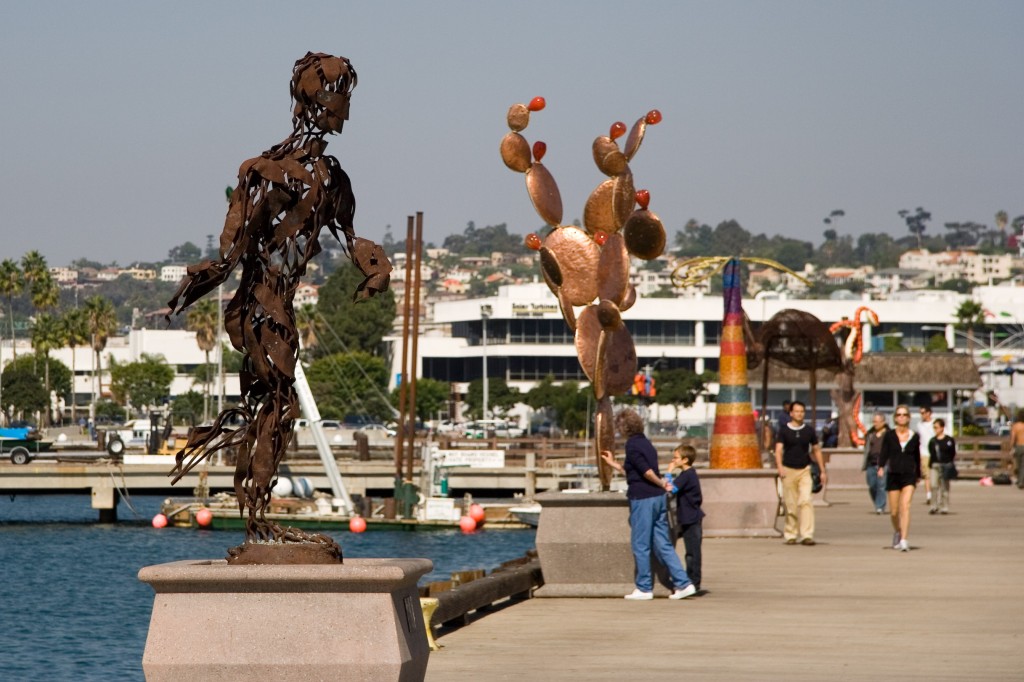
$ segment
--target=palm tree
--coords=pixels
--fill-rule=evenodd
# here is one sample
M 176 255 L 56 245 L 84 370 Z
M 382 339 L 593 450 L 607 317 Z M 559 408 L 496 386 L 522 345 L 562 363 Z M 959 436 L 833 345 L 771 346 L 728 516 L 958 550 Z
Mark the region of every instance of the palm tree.
M 312 304 L 305 304 L 296 311 L 296 326 L 300 336 L 301 342 L 301 347 L 308 352 L 313 348 L 318 345 L 318 336 L 323 330 L 323 325 L 321 320 L 317 314 L 316 306 Z
M 71 348 L 71 369 L 72 377 L 71 400 L 71 418 L 73 423 L 77 423 L 76 404 L 76 352 L 77 347 L 88 344 L 90 338 L 87 315 L 84 309 L 76 308 L 67 312 L 62 319 L 65 336 L 65 343 Z
M 195 331 L 197 345 L 205 353 L 206 375 L 206 380 L 204 384 L 204 421 L 209 419 L 209 402 L 211 381 L 210 374 L 210 353 L 216 346 L 219 328 L 218 323 L 218 302 L 211 299 L 203 299 L 191 307 L 186 318 L 186 327 L 191 331 Z
M 43 309 L 55 307 L 59 293 L 49 272 L 45 257 L 34 249 L 25 254 L 21 260 L 21 268 L 26 288 L 30 291 L 33 305 Z
M 51 310 L 56 308 L 59 302 L 60 294 L 60 290 L 52 276 L 48 271 L 44 271 L 43 275 L 32 283 L 31 290 L 31 301 L 34 307 L 39 310 Z
M 974 358 L 974 329 L 981 327 L 985 324 L 985 312 L 983 306 L 979 302 L 972 300 L 964 300 L 954 313 L 957 321 L 953 327 L 967 332 L 968 340 L 969 352 Z
M 16 359 L 16 350 L 14 340 L 14 324 L 13 299 L 23 292 L 25 284 L 23 274 L 17 262 L 12 259 L 5 259 L 0 265 L 0 293 L 7 297 L 8 307 L 8 316 L 10 324 L 10 330 L 12 345 L 12 353 Z
M 84 308 L 92 348 L 95 354 L 94 371 L 93 404 L 93 410 L 100 394 L 100 376 L 101 353 L 105 348 L 109 337 L 116 329 L 117 319 L 115 310 L 113 305 L 108 299 L 98 295 L 94 295 L 85 301 Z
M 44 313 L 37 316 L 33 325 L 31 333 L 32 347 L 37 355 L 42 355 L 44 360 L 44 385 L 48 399 L 50 395 L 49 356 L 50 351 L 63 347 L 66 339 L 66 333 L 61 320 L 49 314 Z M 51 410 L 47 409 L 44 412 L 44 425 L 48 427 L 51 423 Z

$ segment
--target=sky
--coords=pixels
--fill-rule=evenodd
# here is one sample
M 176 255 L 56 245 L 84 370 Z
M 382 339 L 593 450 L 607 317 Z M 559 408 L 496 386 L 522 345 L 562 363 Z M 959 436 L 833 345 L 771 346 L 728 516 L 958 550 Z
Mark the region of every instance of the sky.
M 380 242 L 388 228 L 397 240 L 404 239 L 407 216 L 423 211 L 425 239 L 438 244 L 473 221 L 478 227 L 506 223 L 510 232 L 524 235 L 543 226 L 528 198 L 523 176 L 504 167 L 498 152 L 509 105 L 543 95 L 548 108 L 534 115 L 524 137 L 548 143 L 544 162 L 560 186 L 567 224 L 580 217 L 588 194 L 604 179 L 592 161 L 591 142 L 618 119 L 630 124 L 653 107 L 664 113 L 631 164 L 637 188 L 645 188 L 671 236 L 692 218 L 713 226 L 731 218 L 753 233 L 780 234 L 820 243 L 831 210 L 846 211 L 835 227 L 840 234 L 908 233 L 897 211 L 922 206 L 934 215 L 925 234 L 940 234 L 946 222 L 974 221 L 993 225 L 996 211 L 1024 215 L 1024 3 L 1019 0 L 649 1 L 641 3 L 458 0 L 294 3 L 272 2 L 22 2 L 6 4 L 0 30 L 0 200 L 3 206 L 0 258 L 17 258 L 35 248 L 55 266 L 80 258 L 120 264 L 163 260 L 170 249 L 187 241 L 204 246 L 208 235 L 219 235 L 226 210 L 224 187 L 235 184 L 238 166 L 291 133 L 289 86 L 292 65 L 309 50 L 347 56 L 360 76 L 346 129 L 327 146 L 353 180 L 357 233 Z

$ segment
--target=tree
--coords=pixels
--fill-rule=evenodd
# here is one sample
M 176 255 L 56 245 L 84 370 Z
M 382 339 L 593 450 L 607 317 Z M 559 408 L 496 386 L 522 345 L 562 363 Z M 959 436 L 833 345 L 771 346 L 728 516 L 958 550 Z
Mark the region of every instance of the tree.
M 311 362 L 306 370 L 307 381 L 323 418 L 340 419 L 349 414 L 356 414 L 370 416 L 383 420 L 390 418 L 393 413 L 388 396 L 384 393 L 387 384 L 388 370 L 383 359 L 361 351 L 349 353 L 337 353 L 321 357 Z
M 438 413 L 444 411 L 450 396 L 450 385 L 445 382 L 428 378 L 418 378 L 416 384 L 416 418 L 422 421 L 427 421 L 436 417 Z M 391 394 L 391 405 L 397 408 L 399 401 L 399 389 L 395 388 Z
M 13 360 L 4 367 L 1 380 L 3 385 L 2 408 L 9 424 L 13 416 L 20 414 L 25 415 L 46 411 L 49 401 L 49 397 L 40 378 L 33 370 L 34 360 L 30 357 L 23 356 L 22 358 Z
M 204 408 L 204 396 L 198 392 L 191 390 L 175 397 L 171 404 L 171 411 L 172 419 L 177 420 L 178 423 L 186 423 L 190 426 L 195 426 Z
M 945 352 L 949 350 L 948 342 L 943 334 L 936 333 L 929 337 L 926 344 L 925 349 L 926 352 Z
M 973 358 L 974 344 L 974 331 L 979 328 L 983 327 L 985 323 L 985 316 L 984 309 L 980 303 L 974 300 L 964 300 L 953 313 L 957 321 L 954 326 L 957 330 L 966 331 L 968 338 L 968 344 L 969 350 Z
M 94 371 L 93 402 L 95 404 L 99 397 L 100 391 L 101 363 L 101 353 L 105 348 L 108 338 L 116 329 L 117 319 L 113 305 L 104 297 L 97 295 L 86 300 L 84 306 L 91 346 L 95 354 Z
M 76 348 L 87 344 L 90 340 L 87 316 L 83 308 L 75 308 L 70 310 L 61 318 L 64 329 L 65 343 L 71 348 L 71 367 L 72 377 L 76 377 Z M 77 423 L 77 410 L 76 387 L 73 378 L 70 392 L 71 414 L 72 423 Z
M 326 329 L 313 355 L 319 357 L 338 351 L 351 353 L 361 351 L 373 355 L 380 355 L 382 338 L 391 331 L 396 313 L 394 294 L 390 291 L 383 292 L 371 298 L 358 301 L 353 300 L 354 293 L 363 277 L 356 267 L 346 260 L 345 263 L 332 274 L 320 291 L 317 308 L 324 321 Z
M 316 306 L 309 304 L 303 304 L 296 312 L 296 326 L 300 337 L 301 347 L 307 355 L 311 355 L 311 350 L 318 345 L 320 335 L 324 330 L 324 325 L 322 321 L 318 316 Z
M 168 255 L 168 261 L 174 263 L 191 263 L 202 259 L 202 250 L 196 245 L 190 241 L 186 242 L 169 250 Z
M 29 290 L 32 304 L 36 309 L 47 310 L 55 308 L 59 301 L 59 288 L 50 273 L 45 258 L 37 251 L 33 250 L 22 256 L 21 267 L 26 286 Z
M 111 393 L 118 403 L 126 407 L 130 404 L 138 410 L 144 409 L 149 406 L 158 404 L 168 397 L 175 372 L 161 355 L 142 354 L 137 362 L 118 363 L 112 359 L 110 368 L 111 380 Z
M 922 249 L 922 236 L 926 228 L 926 222 L 931 220 L 931 213 L 921 207 L 917 207 L 913 213 L 905 209 L 898 211 L 898 215 L 903 218 L 907 226 L 909 232 L 916 237 L 918 249 Z
M 44 313 L 37 316 L 31 332 L 31 340 L 33 348 L 36 354 L 42 356 L 44 363 L 44 388 L 48 397 L 50 396 L 51 387 L 50 378 L 50 351 L 65 347 L 66 341 L 66 333 L 65 328 L 61 320 L 49 314 Z M 50 426 L 50 410 L 44 410 L 44 426 Z
M 557 386 L 552 376 L 548 375 L 524 396 L 523 400 L 526 404 L 550 418 L 567 434 L 576 434 L 585 430 L 588 422 L 589 410 L 595 407 L 592 391 L 589 386 L 582 386 L 577 382 L 569 380 Z
M 521 395 L 518 389 L 508 385 L 504 378 L 498 377 L 488 377 L 488 409 L 494 416 L 503 417 L 520 401 Z M 483 414 L 483 381 L 479 379 L 470 382 L 465 400 L 470 416 L 476 419 L 487 418 Z
M 188 311 L 186 317 L 186 328 L 196 333 L 196 342 L 198 346 L 205 354 L 205 364 L 206 374 L 204 382 L 204 397 L 203 420 L 209 420 L 209 400 L 212 381 L 210 374 L 210 352 L 216 347 L 219 329 L 218 322 L 218 308 L 219 302 L 207 298 L 196 302 Z
M 707 384 L 715 380 L 715 375 L 711 372 L 704 372 L 699 374 L 687 368 L 680 367 L 666 370 L 656 370 L 654 374 L 657 387 L 656 403 L 663 405 L 671 405 L 674 409 L 677 423 L 680 404 L 686 408 L 692 406 L 699 396 L 707 391 Z
M 8 317 L 10 325 L 10 336 L 12 343 L 12 351 L 16 358 L 16 347 L 14 343 L 15 334 L 13 300 L 22 293 L 25 284 L 23 274 L 17 262 L 9 258 L 0 263 L 0 292 L 7 298 L 8 306 Z

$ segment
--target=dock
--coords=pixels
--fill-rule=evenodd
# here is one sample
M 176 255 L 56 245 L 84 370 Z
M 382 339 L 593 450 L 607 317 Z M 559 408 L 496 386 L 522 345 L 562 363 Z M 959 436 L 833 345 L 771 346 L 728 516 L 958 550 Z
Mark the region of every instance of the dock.
M 913 500 L 910 553 L 890 549 L 892 532 L 888 516 L 875 515 L 865 490 L 835 490 L 829 496 L 831 506 L 816 508 L 816 546 L 785 546 L 781 539 L 704 539 L 703 596 L 677 601 L 630 602 L 622 599 L 529 599 L 478 615 L 466 626 L 437 633 L 441 650 L 431 653 L 426 680 L 440 682 L 472 681 L 674 679 L 722 681 L 751 680 L 1024 680 L 1024 621 L 1020 601 L 1024 567 L 1024 492 L 1013 486 L 982 487 L 975 481 L 954 482 L 950 515 L 929 516 L 921 487 Z

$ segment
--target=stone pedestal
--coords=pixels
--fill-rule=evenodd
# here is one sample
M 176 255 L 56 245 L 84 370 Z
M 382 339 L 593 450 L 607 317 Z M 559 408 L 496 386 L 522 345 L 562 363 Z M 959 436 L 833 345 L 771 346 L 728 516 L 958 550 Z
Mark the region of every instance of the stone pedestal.
M 228 565 L 224 560 L 186 561 L 143 567 L 138 578 L 152 586 L 156 593 L 142 667 L 148 682 L 188 680 L 193 681 L 313 680 L 326 679 L 421 680 L 425 673 L 429 653 L 416 581 L 433 567 L 428 559 L 348 559 L 340 565 Z
M 535 497 L 542 507 L 536 539 L 537 550 L 545 584 L 534 592 L 535 597 L 622 597 L 634 589 L 634 561 L 630 545 L 629 504 L 622 492 L 560 493 L 550 492 Z M 655 596 L 667 596 L 670 592 L 670 583 L 666 570 L 654 559 L 652 565 L 655 577 Z
M 775 526 L 780 506 L 779 488 L 777 482 L 777 472 L 773 469 L 728 470 L 719 469 L 699 469 L 698 473 L 700 480 L 703 499 L 702 507 L 706 515 L 703 521 L 703 537 L 782 537 Z
M 831 449 L 824 452 L 828 469 L 828 488 L 835 489 L 867 489 L 865 474 L 862 468 L 864 461 L 864 453 L 862 448 L 844 448 L 840 449 Z

